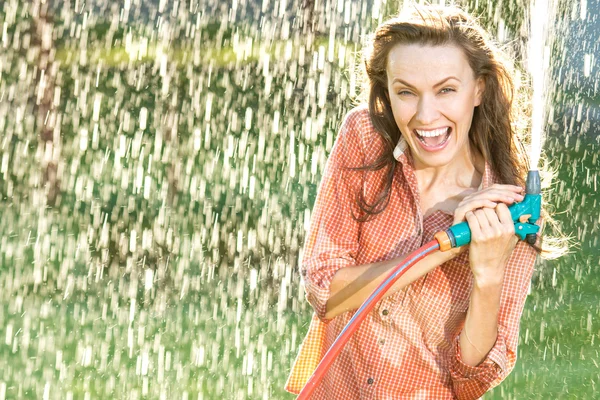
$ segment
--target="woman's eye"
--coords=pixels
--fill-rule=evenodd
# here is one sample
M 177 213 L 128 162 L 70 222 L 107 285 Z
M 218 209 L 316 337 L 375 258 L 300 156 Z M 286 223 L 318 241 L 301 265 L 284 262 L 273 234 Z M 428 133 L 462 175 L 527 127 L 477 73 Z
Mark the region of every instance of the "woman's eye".
M 441 93 L 447 93 L 454 92 L 456 91 L 452 88 L 443 88 L 441 91 Z
M 412 93 L 410 91 L 402 90 L 396 93 L 400 96 L 405 96 L 412 95 Z

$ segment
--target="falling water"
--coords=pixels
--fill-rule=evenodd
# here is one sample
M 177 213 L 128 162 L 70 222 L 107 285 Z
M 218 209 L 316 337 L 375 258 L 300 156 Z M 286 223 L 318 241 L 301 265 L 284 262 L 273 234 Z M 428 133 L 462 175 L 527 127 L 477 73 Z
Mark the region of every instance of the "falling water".
M 530 165 L 530 169 L 537 170 L 544 139 L 545 120 L 549 96 L 548 90 L 550 62 L 550 42 L 555 12 L 553 0 L 533 0 L 530 12 L 530 33 L 528 45 L 528 68 L 532 81 L 533 96 L 532 101 L 531 134 Z
M 366 35 L 402 2 L 391 0 L 56 0 L 0 0 L 0 400 L 9 399 L 292 399 L 282 388 L 311 316 L 298 268 L 317 188 L 343 116 L 352 106 L 360 86 L 356 56 Z M 598 70 L 600 54 L 597 0 L 556 0 L 559 6 L 531 14 L 535 21 L 551 21 L 556 45 L 535 38 L 532 76 L 550 75 L 554 97 L 536 79 L 535 100 L 534 132 L 546 132 L 546 142 L 536 139 L 559 174 L 551 202 L 580 246 L 572 257 L 538 266 L 523 316 L 518 363 L 510 377 L 490 394 L 490 398 L 548 397 L 561 393 L 583 398 L 598 398 L 599 389 L 597 345 L 600 339 L 598 209 L 600 107 Z M 465 7 L 474 12 L 499 41 L 510 45 L 525 35 L 527 22 L 521 0 L 464 0 Z M 538 115 L 552 109 L 548 118 Z

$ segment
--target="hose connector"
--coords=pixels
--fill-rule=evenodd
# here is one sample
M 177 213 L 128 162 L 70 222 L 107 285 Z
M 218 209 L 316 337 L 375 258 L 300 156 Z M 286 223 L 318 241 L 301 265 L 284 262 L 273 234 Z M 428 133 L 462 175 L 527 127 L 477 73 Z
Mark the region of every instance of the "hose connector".
M 446 251 L 451 249 L 455 246 L 456 248 L 453 236 L 451 237 L 448 233 L 448 231 L 438 231 L 434 236 L 438 243 L 441 251 Z

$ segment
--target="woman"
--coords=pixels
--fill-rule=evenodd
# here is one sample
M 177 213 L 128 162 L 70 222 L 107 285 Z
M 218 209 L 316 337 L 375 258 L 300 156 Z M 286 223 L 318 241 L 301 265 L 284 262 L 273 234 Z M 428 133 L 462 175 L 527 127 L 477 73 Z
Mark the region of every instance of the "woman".
M 457 8 L 419 8 L 410 16 L 393 19 L 378 27 L 365 58 L 369 88 L 368 106 L 357 107 L 346 116 L 330 156 L 318 193 L 302 264 L 307 297 L 316 312 L 285 389 L 297 394 L 332 343 L 360 305 L 404 256 L 432 239 L 434 234 L 466 219 L 472 231 L 472 242 L 464 249 L 435 253 L 419 262 L 395 284 L 355 333 L 314 393 L 313 399 L 418 399 L 477 398 L 502 381 L 516 365 L 519 323 L 537 252 L 516 237 L 508 206 L 523 199 L 524 180 L 527 170 L 526 160 L 519 147 L 513 121 L 513 85 L 510 73 L 500 54 L 474 20 Z

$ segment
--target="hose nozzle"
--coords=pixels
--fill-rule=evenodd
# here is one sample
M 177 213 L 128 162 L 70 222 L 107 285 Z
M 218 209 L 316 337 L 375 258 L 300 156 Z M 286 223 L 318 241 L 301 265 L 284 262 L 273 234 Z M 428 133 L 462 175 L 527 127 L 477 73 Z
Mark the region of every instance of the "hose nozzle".
M 526 182 L 526 194 L 522 202 L 513 204 L 509 208 L 513 220 L 515 224 L 515 232 L 521 239 L 526 241 L 530 244 L 534 244 L 537 239 L 537 234 L 539 230 L 539 226 L 535 224 L 540 217 L 541 209 L 541 187 L 539 170 L 529 170 Z M 471 239 L 471 233 L 467 222 L 465 221 L 451 227 L 445 231 L 436 233 L 435 237 L 440 245 L 440 250 L 444 251 L 470 243 Z
M 528 173 L 526 183 L 526 193 L 529 194 L 537 194 L 537 195 L 541 194 L 541 184 L 539 172 L 538 170 L 530 170 Z

